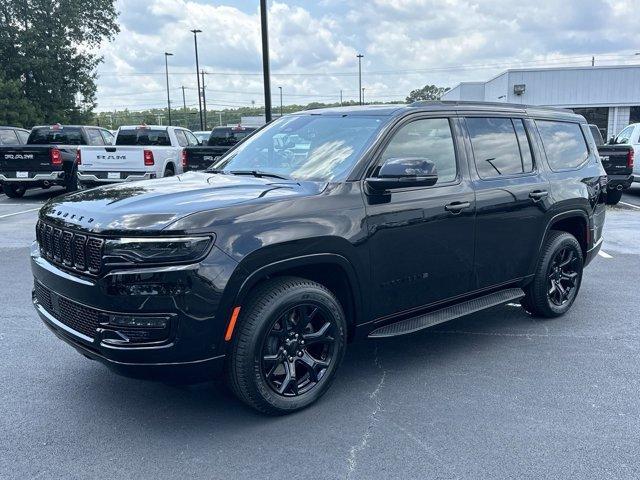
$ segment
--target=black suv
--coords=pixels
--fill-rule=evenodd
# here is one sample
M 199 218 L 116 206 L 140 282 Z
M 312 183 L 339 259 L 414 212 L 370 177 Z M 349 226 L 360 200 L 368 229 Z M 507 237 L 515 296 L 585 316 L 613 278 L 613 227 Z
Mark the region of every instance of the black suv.
M 197 381 L 223 371 L 232 390 L 246 403 L 269 414 L 292 412 L 317 400 L 330 386 L 349 341 L 406 334 L 486 308 L 519 299 L 529 313 L 545 317 L 562 316 L 572 305 L 580 288 L 583 270 L 600 248 L 605 214 L 606 179 L 589 126 L 582 117 L 566 111 L 509 105 L 439 102 L 398 106 L 375 106 L 318 110 L 281 117 L 236 146 L 207 172 L 191 172 L 171 178 L 102 187 L 53 199 L 41 209 L 32 254 L 34 305 L 47 327 L 86 356 L 129 376 Z

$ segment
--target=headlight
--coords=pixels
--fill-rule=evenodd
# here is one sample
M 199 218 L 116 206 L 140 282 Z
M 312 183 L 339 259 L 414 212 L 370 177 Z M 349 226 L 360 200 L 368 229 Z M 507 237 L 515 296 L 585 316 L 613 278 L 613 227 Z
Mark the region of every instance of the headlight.
M 173 263 L 199 260 L 207 253 L 214 240 L 214 236 L 193 236 L 191 237 L 139 237 L 112 239 L 106 241 L 104 250 L 105 262 L 109 264 L 128 263 Z

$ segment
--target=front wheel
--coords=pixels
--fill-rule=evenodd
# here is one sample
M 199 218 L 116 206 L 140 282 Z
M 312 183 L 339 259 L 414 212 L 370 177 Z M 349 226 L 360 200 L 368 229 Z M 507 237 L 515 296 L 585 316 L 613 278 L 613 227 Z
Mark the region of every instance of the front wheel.
M 621 190 L 614 190 L 612 189 L 607 191 L 606 204 L 609 205 L 616 205 L 621 200 L 623 191 Z
M 6 195 L 10 198 L 19 198 L 23 197 L 26 192 L 26 188 L 22 185 L 17 185 L 3 184 L 2 189 Z
M 254 292 L 249 303 L 243 307 L 234 333 L 226 367 L 226 381 L 237 397 L 250 406 L 264 413 L 278 415 L 294 412 L 307 406 L 319 399 L 328 389 L 342 360 L 346 346 L 346 322 L 341 305 L 330 291 L 318 283 L 297 277 L 282 277 L 267 281 Z
M 583 256 L 581 246 L 575 237 L 569 233 L 558 231 L 551 231 L 545 241 L 539 258 L 534 280 L 527 286 L 522 304 L 526 310 L 535 315 L 550 318 L 562 315 L 570 309 L 580 288 L 583 270 Z

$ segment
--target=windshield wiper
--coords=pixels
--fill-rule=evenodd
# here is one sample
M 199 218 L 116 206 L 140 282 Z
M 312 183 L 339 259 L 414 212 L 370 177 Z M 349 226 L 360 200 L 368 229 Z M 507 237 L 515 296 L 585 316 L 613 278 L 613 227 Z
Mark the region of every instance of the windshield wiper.
M 286 180 L 289 180 L 289 178 L 285 176 L 280 175 L 268 172 L 253 170 L 234 170 L 228 172 L 235 175 L 249 175 L 260 178 L 263 177 L 269 177 Z

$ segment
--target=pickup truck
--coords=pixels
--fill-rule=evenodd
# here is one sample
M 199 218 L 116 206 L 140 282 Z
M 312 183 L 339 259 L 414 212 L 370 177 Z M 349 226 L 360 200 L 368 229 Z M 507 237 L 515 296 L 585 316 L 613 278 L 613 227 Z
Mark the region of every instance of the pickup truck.
M 82 147 L 78 149 L 78 169 L 77 176 L 79 187 L 82 189 L 104 184 L 159 178 L 171 176 L 182 173 L 185 162 L 185 146 L 198 146 L 198 139 L 188 130 L 180 127 L 154 126 L 141 125 L 137 126 L 122 126 L 117 131 L 114 145 L 95 147 Z
M 640 123 L 636 123 L 628 126 L 619 133 L 616 137 L 612 137 L 607 144 L 598 146 L 598 150 L 602 164 L 608 176 L 607 193 L 607 204 L 614 205 L 618 203 L 622 196 L 623 190 L 628 189 L 634 181 L 640 181 L 640 167 L 635 164 L 634 160 L 637 154 L 640 153 Z
M 189 146 L 186 150 L 186 160 L 185 171 L 198 171 L 208 169 L 216 160 L 216 158 L 225 154 L 233 147 L 246 138 L 257 129 L 255 127 L 239 126 L 214 127 L 211 132 L 207 141 L 201 146 Z
M 76 171 L 76 161 L 78 145 L 104 145 L 112 142 L 112 136 L 108 130 L 98 127 L 54 124 L 50 126 L 37 126 L 33 128 L 24 145 L 0 146 L 0 182 L 6 195 L 12 198 L 22 197 L 29 188 L 48 188 L 54 185 L 64 186 L 69 191 L 77 190 Z

